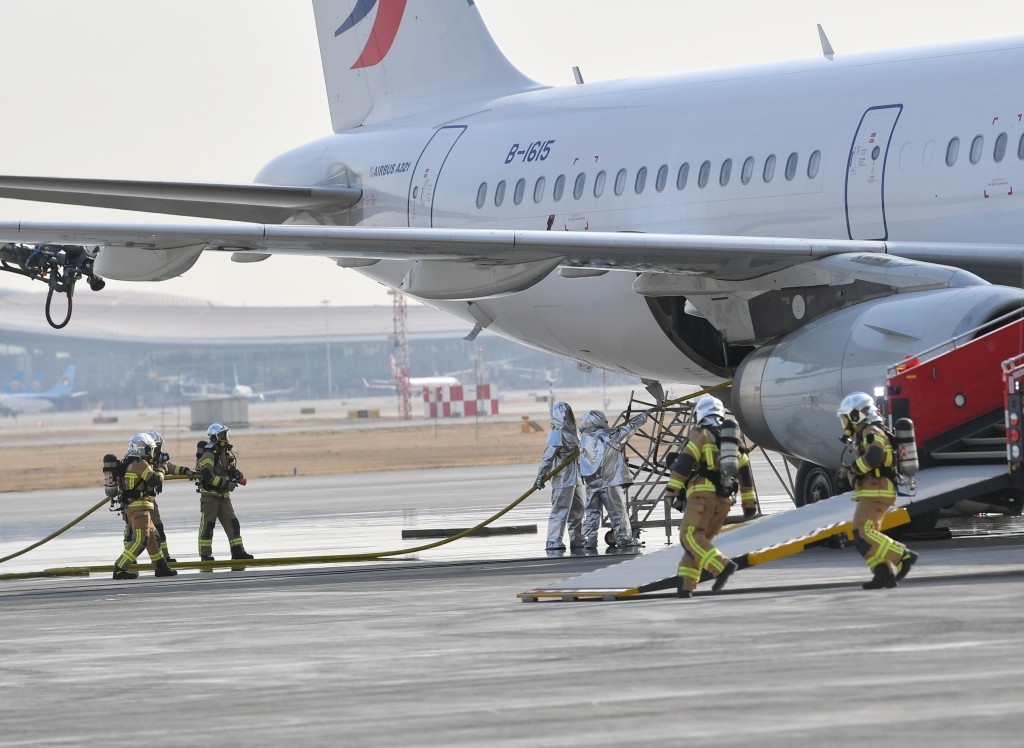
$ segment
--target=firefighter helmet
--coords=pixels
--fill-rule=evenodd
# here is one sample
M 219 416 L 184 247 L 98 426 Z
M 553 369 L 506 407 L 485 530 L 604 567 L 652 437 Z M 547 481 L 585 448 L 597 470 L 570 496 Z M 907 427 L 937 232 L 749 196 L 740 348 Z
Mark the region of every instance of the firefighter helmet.
M 145 433 L 154 441 L 155 445 L 155 451 L 160 452 L 163 447 L 164 441 L 162 437 L 159 433 L 154 430 L 150 430 Z
M 155 452 L 156 445 L 153 439 L 147 433 L 139 433 L 131 438 L 126 456 L 135 459 L 151 459 Z
M 207 431 L 208 438 L 212 444 L 225 443 L 228 441 L 229 429 L 221 423 L 218 422 L 211 424 Z
M 865 392 L 854 392 L 847 395 L 842 401 L 838 408 L 837 415 L 841 421 L 845 430 L 850 430 L 855 426 L 866 421 L 877 423 L 882 423 L 882 418 L 876 407 L 874 399 Z
M 695 419 L 698 425 L 720 425 L 725 416 L 725 409 L 721 400 L 710 395 L 704 395 L 697 402 L 694 408 Z

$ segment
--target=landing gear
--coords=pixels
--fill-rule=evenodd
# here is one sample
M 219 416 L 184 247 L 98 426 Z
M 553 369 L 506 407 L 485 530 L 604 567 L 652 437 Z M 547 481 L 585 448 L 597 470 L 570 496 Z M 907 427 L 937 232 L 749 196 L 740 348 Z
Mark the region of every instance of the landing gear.
M 796 506 L 800 507 L 830 498 L 839 493 L 834 471 L 807 461 L 802 461 L 797 471 L 794 483 L 794 502 Z

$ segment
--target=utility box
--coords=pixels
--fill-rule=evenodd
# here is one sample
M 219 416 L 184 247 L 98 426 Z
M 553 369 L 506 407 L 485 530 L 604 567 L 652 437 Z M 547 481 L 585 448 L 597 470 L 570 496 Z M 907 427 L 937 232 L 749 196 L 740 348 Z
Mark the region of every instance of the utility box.
M 190 400 L 191 420 L 191 430 L 206 430 L 211 424 L 219 422 L 230 428 L 249 427 L 248 398 L 240 396 L 231 396 L 213 397 L 206 397 L 194 398 Z

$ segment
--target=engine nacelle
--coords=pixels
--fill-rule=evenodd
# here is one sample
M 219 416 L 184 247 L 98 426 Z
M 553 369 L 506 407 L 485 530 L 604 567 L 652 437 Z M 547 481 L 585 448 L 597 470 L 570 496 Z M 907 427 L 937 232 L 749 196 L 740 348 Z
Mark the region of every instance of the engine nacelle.
M 822 317 L 771 344 L 765 345 L 746 357 L 734 376 L 732 407 L 746 435 L 760 445 L 833 469 L 840 467 L 842 427 L 835 413 L 843 396 L 854 391 L 872 392 L 885 384 L 887 367 L 975 328 L 1024 304 L 1024 291 L 1001 286 L 984 285 L 906 293 L 866 302 Z
M 156 281 L 165 280 L 182 275 L 193 266 L 207 245 L 202 244 L 189 246 L 155 249 L 139 247 L 109 246 L 101 249 L 94 264 L 96 274 L 107 279 L 131 281 Z

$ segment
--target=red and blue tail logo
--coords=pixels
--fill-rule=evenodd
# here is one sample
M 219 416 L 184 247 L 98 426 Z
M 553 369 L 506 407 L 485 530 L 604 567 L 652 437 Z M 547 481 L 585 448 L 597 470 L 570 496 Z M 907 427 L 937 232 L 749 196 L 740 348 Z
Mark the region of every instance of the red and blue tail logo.
M 403 18 L 408 0 L 357 0 L 357 4 L 350 15 L 336 31 L 335 36 L 340 36 L 362 22 L 376 6 L 379 6 L 370 36 L 364 49 L 351 69 L 356 69 L 375 66 L 386 57 L 396 37 Z

